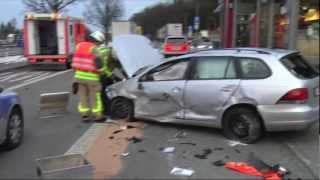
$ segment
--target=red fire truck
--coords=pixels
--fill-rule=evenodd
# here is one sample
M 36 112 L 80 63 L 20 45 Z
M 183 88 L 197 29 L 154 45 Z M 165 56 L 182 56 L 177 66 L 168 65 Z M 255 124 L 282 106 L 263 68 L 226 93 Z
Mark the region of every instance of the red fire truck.
M 38 14 L 32 13 L 25 15 L 24 26 L 24 55 L 28 60 L 30 64 L 40 64 L 61 65 L 65 68 L 70 67 L 71 58 L 75 48 L 76 44 L 85 40 L 86 32 L 87 30 L 83 20 L 76 18 L 68 16 L 63 16 L 59 14 Z

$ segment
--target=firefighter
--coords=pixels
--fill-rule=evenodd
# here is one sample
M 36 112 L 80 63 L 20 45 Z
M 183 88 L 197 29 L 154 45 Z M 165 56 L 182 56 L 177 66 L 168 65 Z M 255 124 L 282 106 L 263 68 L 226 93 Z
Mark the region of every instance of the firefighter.
M 102 87 L 100 81 L 100 77 L 105 71 L 101 57 L 98 52 L 99 52 L 99 46 L 105 41 L 105 37 L 103 33 L 98 31 L 91 34 L 86 42 L 82 42 L 78 44 L 74 53 L 73 61 L 72 66 L 75 72 L 74 76 L 75 82 L 78 86 L 78 94 L 80 97 L 80 101 L 78 106 L 78 110 L 81 115 L 84 122 L 87 122 L 91 120 L 98 121 L 104 121 L 105 119 L 103 113 L 103 105 L 101 97 L 101 91 Z
M 109 116 L 110 116 L 109 108 L 109 100 L 105 93 L 105 89 L 110 85 L 113 84 L 112 76 L 111 63 L 112 58 L 111 55 L 111 48 L 107 47 L 105 44 L 98 46 L 97 52 L 102 61 L 103 67 L 102 72 L 100 78 L 100 80 L 102 87 L 101 95 L 104 108 L 104 115 Z

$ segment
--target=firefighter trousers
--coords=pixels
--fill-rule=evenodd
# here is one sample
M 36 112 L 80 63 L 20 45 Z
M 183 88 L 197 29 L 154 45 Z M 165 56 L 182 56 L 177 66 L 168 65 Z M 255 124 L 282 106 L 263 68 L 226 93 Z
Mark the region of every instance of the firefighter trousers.
M 78 106 L 78 110 L 81 115 L 84 116 L 88 116 L 92 115 L 93 117 L 97 119 L 102 117 L 103 115 L 103 105 L 101 97 L 101 88 L 102 90 L 101 84 L 99 81 L 81 80 L 75 80 L 78 84 L 78 94 L 80 97 L 80 101 Z

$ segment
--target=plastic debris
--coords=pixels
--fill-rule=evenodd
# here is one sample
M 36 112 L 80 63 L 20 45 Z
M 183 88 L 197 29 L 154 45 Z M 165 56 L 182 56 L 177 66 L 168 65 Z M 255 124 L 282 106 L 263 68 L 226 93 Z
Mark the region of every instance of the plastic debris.
M 120 126 L 120 130 L 126 130 L 127 128 L 127 126 L 125 124 L 124 126 Z
M 175 147 L 166 147 L 168 148 L 164 148 L 162 151 L 162 152 L 167 153 L 173 153 L 175 151 Z
M 124 130 L 117 130 L 113 132 L 113 134 L 117 134 L 123 131 Z
M 187 145 L 196 146 L 196 144 L 195 143 L 187 142 L 182 142 L 179 144 L 183 145 Z
M 225 164 L 225 162 L 221 160 L 217 160 L 219 161 L 216 161 L 212 163 L 214 166 L 218 166 L 218 167 L 226 165 Z
M 177 133 L 174 135 L 174 138 L 179 138 L 177 139 L 181 138 L 185 138 L 187 135 L 187 133 L 183 131 L 181 131 Z
M 228 141 L 228 144 L 232 147 L 239 146 L 239 145 L 243 146 L 247 146 L 249 144 L 242 143 L 238 141 Z
M 203 149 L 203 153 L 201 154 L 197 154 L 193 156 L 199 159 L 207 159 L 207 156 L 211 154 L 212 152 L 212 150 L 210 149 Z
M 128 141 L 132 141 L 135 145 L 135 143 L 139 143 L 143 141 L 143 140 L 144 139 L 140 138 L 134 136 L 130 138 L 127 138 Z
M 193 175 L 194 174 L 194 170 L 190 169 L 185 169 L 177 167 L 175 167 L 171 170 L 170 174 L 178 176 L 185 176 L 189 177 Z
M 122 157 L 126 157 L 130 155 L 129 151 L 128 153 L 122 153 L 121 155 Z

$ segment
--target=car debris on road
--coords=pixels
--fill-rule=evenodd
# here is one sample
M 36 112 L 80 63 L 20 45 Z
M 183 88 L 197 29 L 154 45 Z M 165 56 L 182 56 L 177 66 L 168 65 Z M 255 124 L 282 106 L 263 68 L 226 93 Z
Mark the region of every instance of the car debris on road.
M 178 176 L 185 176 L 189 177 L 193 175 L 194 174 L 194 170 L 190 169 L 185 169 L 177 167 L 175 167 L 171 170 L 170 174 Z
M 175 147 L 166 147 L 168 148 L 164 148 L 162 151 L 162 152 L 167 153 L 173 153 L 175 151 Z

